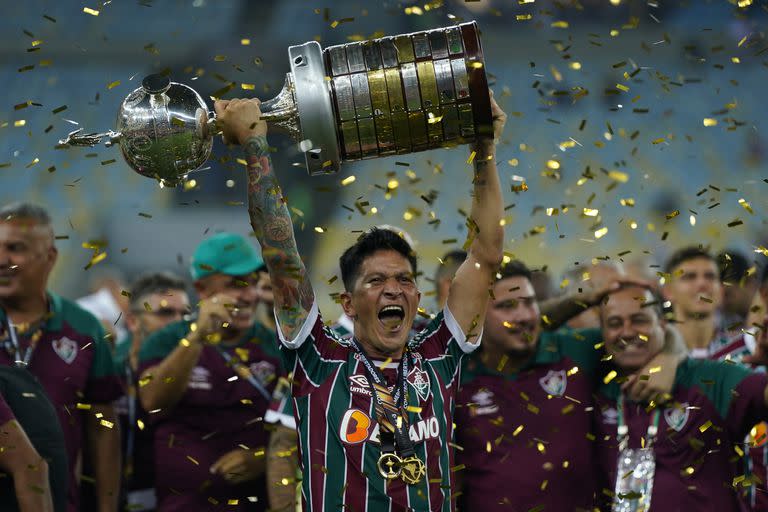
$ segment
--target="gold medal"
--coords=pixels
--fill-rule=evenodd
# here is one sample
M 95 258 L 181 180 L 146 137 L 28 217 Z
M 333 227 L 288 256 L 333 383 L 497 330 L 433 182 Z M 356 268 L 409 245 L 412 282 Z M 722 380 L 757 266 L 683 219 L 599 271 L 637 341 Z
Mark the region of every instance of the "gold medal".
M 407 485 L 415 485 L 422 481 L 426 474 L 426 467 L 423 461 L 421 461 L 417 456 L 411 456 L 401 461 L 401 468 L 400 477 Z
M 382 477 L 389 480 L 394 479 L 401 475 L 402 459 L 394 453 L 382 453 L 377 462 L 378 469 Z

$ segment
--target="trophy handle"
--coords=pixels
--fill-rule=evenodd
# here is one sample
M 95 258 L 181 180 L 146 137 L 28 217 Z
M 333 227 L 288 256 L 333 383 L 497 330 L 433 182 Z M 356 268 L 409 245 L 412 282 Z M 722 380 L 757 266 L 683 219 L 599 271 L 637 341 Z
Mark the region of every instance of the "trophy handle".
M 59 145 L 72 146 L 81 146 L 92 147 L 98 144 L 106 137 L 105 146 L 110 147 L 119 141 L 122 134 L 119 132 L 110 131 L 101 133 L 82 133 L 83 128 L 78 129 L 69 133 L 65 139 L 59 140 Z
M 262 113 L 262 119 L 269 123 L 277 126 L 286 130 L 294 139 L 298 140 L 300 133 L 300 128 L 298 112 L 295 96 L 295 88 L 292 73 L 287 73 L 284 85 L 279 94 L 273 98 L 262 102 L 260 106 Z

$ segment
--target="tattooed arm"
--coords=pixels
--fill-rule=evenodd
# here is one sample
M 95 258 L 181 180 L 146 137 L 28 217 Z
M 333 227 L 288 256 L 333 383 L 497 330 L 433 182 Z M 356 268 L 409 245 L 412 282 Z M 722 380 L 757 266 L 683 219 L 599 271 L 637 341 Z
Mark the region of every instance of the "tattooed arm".
M 249 214 L 252 228 L 262 248 L 262 255 L 269 272 L 273 287 L 275 309 L 283 336 L 290 341 L 297 336 L 314 301 L 314 295 L 305 266 L 299 254 L 288 209 L 272 166 L 266 135 L 267 131 L 266 122 L 260 119 L 259 99 L 237 100 L 217 101 L 215 105 L 218 123 L 222 130 L 226 141 L 243 145 L 247 162 Z

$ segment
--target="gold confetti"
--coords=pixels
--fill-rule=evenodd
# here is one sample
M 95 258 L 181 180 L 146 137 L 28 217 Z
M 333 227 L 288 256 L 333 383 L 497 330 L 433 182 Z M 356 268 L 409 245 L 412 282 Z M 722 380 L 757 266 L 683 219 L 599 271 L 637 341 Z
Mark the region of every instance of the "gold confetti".
M 611 370 L 603 379 L 604 384 L 608 384 L 609 383 L 618 375 L 616 371 L 615 370 Z
M 554 28 L 568 28 L 570 24 L 566 21 L 556 21 L 551 23 L 551 27 Z
M 117 81 L 112 82 L 107 85 L 108 90 L 110 90 L 120 85 L 121 81 L 119 80 L 115 80 Z
M 516 20 L 519 21 L 526 21 L 532 19 L 532 14 L 523 14 L 521 15 L 516 15 Z
M 251 44 L 251 39 L 246 38 L 242 38 L 241 41 L 241 45 L 242 45 L 246 46 Z
M 313 229 L 318 233 L 323 233 L 325 232 L 324 228 L 320 227 L 321 226 L 317 226 Z
M 14 121 L 14 127 L 20 127 L 25 126 L 26 122 L 26 120 L 22 120 L 24 119 L 20 120 Z
M 616 88 L 624 92 L 629 92 L 630 88 L 629 87 L 622 84 L 616 84 Z
M 666 214 L 666 220 L 670 220 L 680 215 L 680 211 L 678 210 L 676 210 L 668 214 Z
M 597 209 L 583 208 L 583 214 L 586 216 L 595 217 L 599 214 L 599 210 Z
M 704 118 L 703 121 L 703 125 L 706 127 L 716 126 L 718 123 L 717 119 L 711 118 Z
M 513 437 L 517 436 L 524 428 L 523 425 L 519 425 L 513 432 Z
M 710 428 L 713 424 L 711 420 L 708 420 L 708 421 L 699 427 L 700 432 L 703 433 Z
M 100 421 L 100 425 L 105 427 L 111 429 L 114 427 L 114 423 L 106 420 L 105 419 L 101 419 Z
M 99 16 L 99 11 L 91 8 L 85 7 L 83 8 L 83 12 L 89 14 L 93 16 Z
M 616 170 L 611 170 L 608 174 L 609 178 L 615 181 L 622 183 L 628 182 L 629 178 L 629 174 Z
M 79 410 L 90 410 L 92 406 L 90 405 L 92 404 L 77 403 L 75 407 Z
M 476 155 L 476 151 L 472 151 L 469 156 L 466 163 L 471 165 L 473 162 Z
M 194 458 L 188 455 L 187 454 L 186 458 L 196 465 L 199 465 L 199 462 Z
M 739 198 L 738 202 L 743 208 L 751 214 L 754 214 L 754 212 L 749 202 L 748 202 L 743 198 Z
M 254 90 L 255 88 L 255 84 L 241 83 L 241 89 L 246 90 Z
M 661 138 L 654 139 L 651 143 L 655 145 L 658 144 L 665 142 L 666 139 L 663 137 L 659 137 Z
M 594 237 L 597 239 L 601 238 L 607 234 L 608 232 L 608 227 L 604 227 L 599 229 L 594 232 Z

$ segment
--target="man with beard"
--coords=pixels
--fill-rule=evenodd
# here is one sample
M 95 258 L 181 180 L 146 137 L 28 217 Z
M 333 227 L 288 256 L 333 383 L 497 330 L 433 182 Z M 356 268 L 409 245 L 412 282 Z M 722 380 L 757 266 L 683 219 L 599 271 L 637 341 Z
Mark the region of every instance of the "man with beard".
M 123 456 L 124 460 L 123 483 L 124 506 L 133 512 L 153 511 L 157 505 L 154 476 L 154 431 L 146 413 L 138 401 L 138 358 L 142 345 L 150 335 L 172 323 L 181 321 L 190 311 L 190 304 L 184 281 L 172 274 L 160 272 L 142 275 L 131 286 L 129 296 L 129 311 L 124 321 L 130 334 L 125 341 L 116 347 L 115 354 L 116 371 L 122 378 L 126 394 L 116 402 L 115 407 L 121 422 L 121 432 L 123 436 Z
M 112 403 L 121 393 L 119 380 L 114 374 L 114 365 L 103 327 L 95 317 L 72 302 L 47 290 L 47 282 L 58 256 L 50 216 L 42 207 L 25 203 L 17 203 L 0 208 L 0 365 L 24 367 L 39 380 L 55 408 L 65 437 L 69 467 L 68 512 L 79 512 L 81 508 L 80 487 L 80 465 L 85 451 L 89 454 L 93 469 L 97 508 L 101 512 L 114 512 L 117 508 L 120 485 L 120 436 Z
M 753 373 L 745 366 L 718 361 L 687 359 L 678 366 L 670 401 L 664 402 L 635 401 L 622 392 L 620 385 L 622 379 L 646 365 L 661 349 L 664 343 L 665 320 L 658 300 L 645 288 L 628 287 L 611 294 L 600 311 L 606 350 L 611 359 L 608 373 L 598 389 L 595 418 L 601 474 L 606 476 L 604 493 L 625 504 L 628 510 L 647 509 L 649 499 L 651 510 L 659 512 L 687 510 L 715 510 L 724 512 L 743 510 L 735 488 L 743 478 L 737 474 L 732 460 L 744 453 L 739 446 L 752 425 L 768 418 L 768 379 L 764 373 Z
M 230 233 L 220 233 L 203 241 L 196 250 L 191 261 L 191 271 L 195 288 L 201 299 L 197 320 L 174 323 L 150 336 L 141 348 L 139 394 L 143 407 L 150 413 L 155 429 L 155 471 L 158 511 L 165 512 L 214 510 L 225 505 L 228 510 L 262 511 L 267 509 L 264 473 L 264 454 L 267 438 L 262 419 L 281 368 L 273 332 L 254 321 L 258 294 L 258 272 L 263 266 L 262 260 L 244 237 Z
M 591 432 L 592 395 L 600 376 L 597 371 L 603 352 L 598 349 L 602 334 L 596 329 L 550 332 L 542 331 L 539 305 L 531 280 L 532 273 L 522 262 L 513 261 L 501 267 L 492 290 L 491 301 L 485 318 L 483 346 L 468 359 L 462 378 L 462 387 L 457 400 L 456 423 L 458 477 L 462 494 L 459 500 L 463 511 L 590 510 L 595 502 L 597 487 Z M 650 368 L 661 367 L 662 371 L 642 379 L 636 378 L 626 384 L 627 391 L 641 400 L 670 390 L 675 368 L 683 350 L 682 343 L 670 343 L 666 354 L 662 354 L 639 374 L 649 375 Z M 583 308 L 572 308 L 574 314 L 588 306 L 598 305 L 616 281 L 608 281 L 601 288 L 579 295 Z
M 422 333 L 412 338 L 410 334 L 421 296 L 416 285 L 417 259 L 410 245 L 398 234 L 386 229 L 371 229 L 341 256 L 340 263 L 345 290 L 341 296 L 344 312 L 354 320 L 354 337 L 348 341 L 336 337 L 323 323 L 307 272 L 296 245 L 290 215 L 273 169 L 258 100 L 216 101 L 217 118 L 226 140 L 243 145 L 248 166 L 250 221 L 264 254 L 273 285 L 278 330 L 288 368 L 294 372 L 292 390 L 303 475 L 303 510 L 318 512 L 344 509 L 359 511 L 452 510 L 451 485 L 452 450 L 446 448 L 452 437 L 453 402 L 458 384 L 461 358 L 478 346 L 481 332 L 477 321 L 485 316 L 489 283 L 503 255 L 502 198 L 495 158 L 495 145 L 490 133 L 482 134 L 475 147 L 472 207 L 468 220 L 470 244 L 467 258 L 458 270 L 445 307 Z M 491 100 L 494 123 L 493 137 L 500 137 L 507 115 Z

